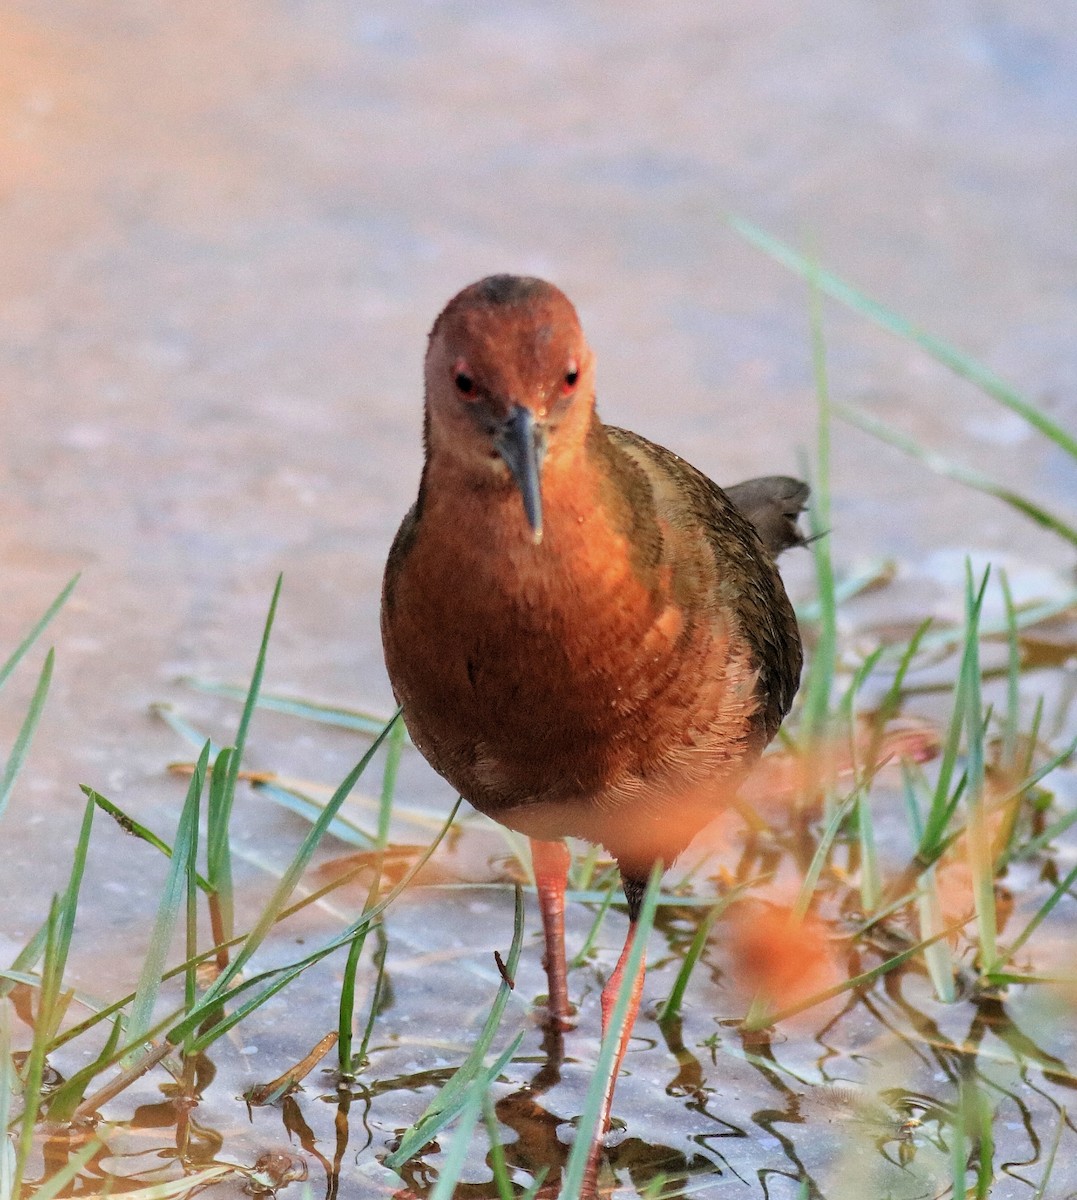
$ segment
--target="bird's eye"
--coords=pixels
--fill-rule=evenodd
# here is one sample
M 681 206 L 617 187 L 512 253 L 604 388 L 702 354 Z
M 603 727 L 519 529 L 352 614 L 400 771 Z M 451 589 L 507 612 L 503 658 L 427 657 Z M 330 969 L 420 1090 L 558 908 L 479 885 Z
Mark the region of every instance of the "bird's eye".
M 563 378 L 562 385 L 562 393 L 566 395 L 570 394 L 576 386 L 579 378 L 579 369 L 575 360 L 570 360 Z
M 457 389 L 462 395 L 472 395 L 475 389 L 475 383 L 471 376 L 462 371 L 457 371 L 454 377 L 454 382 Z

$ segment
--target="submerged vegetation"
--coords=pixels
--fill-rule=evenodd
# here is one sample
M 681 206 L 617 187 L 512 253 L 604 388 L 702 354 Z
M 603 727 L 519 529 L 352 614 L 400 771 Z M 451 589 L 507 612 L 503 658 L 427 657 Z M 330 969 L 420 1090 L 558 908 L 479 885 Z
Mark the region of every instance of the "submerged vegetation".
M 407 737 L 397 717 L 355 713 L 266 693 L 262 684 L 281 584 L 275 589 L 249 687 L 189 681 L 193 691 L 243 703 L 233 745 L 220 747 L 170 708 L 158 712 L 193 749 L 185 800 L 174 830 L 150 830 L 90 785 L 66 888 L 43 907 L 41 924 L 0 974 L 0 1197 L 74 1194 L 185 1197 L 218 1185 L 264 1195 L 301 1182 L 316 1159 L 327 1175 L 309 1194 L 497 1198 L 610 1194 L 618 1185 L 647 1198 L 710 1194 L 732 1175 L 768 1196 L 949 1195 L 1064 1195 L 1059 1144 L 1077 1134 L 1063 1100 L 1076 1085 L 1074 894 L 1073 716 L 1065 692 L 1048 704 L 1029 692 L 1034 632 L 1077 605 L 1077 594 L 1049 605 L 1016 606 L 1005 573 L 965 569 L 963 624 L 949 629 L 930 624 L 871 644 L 841 636 L 837 606 L 868 581 L 836 579 L 827 537 L 812 542 L 819 595 L 801 614 L 812 655 L 794 714 L 735 818 L 720 822 L 721 855 L 697 857 L 649 888 L 637 945 L 660 941 L 646 991 L 653 1016 L 636 1030 L 650 1044 L 627 1064 L 656 1097 L 641 1130 L 628 1088 L 620 1093 L 625 1138 L 612 1144 L 597 1182 L 585 1170 L 602 1083 L 614 1050 L 568 1039 L 572 1060 L 544 1039 L 528 1013 L 534 995 L 512 997 L 525 957 L 524 917 L 530 860 L 520 839 L 472 814 L 455 825 L 505 847 L 482 884 L 505 944 L 494 968 L 438 999 L 452 1038 L 435 1032 L 399 1059 L 392 923 L 408 888 L 430 909 L 422 920 L 435 945 L 448 938 L 448 908 L 474 887 L 460 878 L 433 884 L 422 874 L 458 818 L 411 805 L 396 786 Z M 137 986 L 125 997 L 87 995 L 65 979 L 96 813 L 106 813 L 144 843 L 131 852 L 170 859 Z M 198 1118 L 218 1048 L 242 1026 L 258 1026 L 283 992 L 330 961 L 336 1028 L 300 1027 L 298 1061 L 266 1064 L 275 1077 L 232 1103 L 280 1107 L 286 1129 L 308 1153 L 245 1154 L 248 1147 L 209 1150 Z M 1077 459 L 1074 438 L 985 370 L 742 221 L 736 230 L 809 280 L 819 420 L 812 532 L 828 530 L 830 407 L 818 298 L 825 293 L 923 348 Z M 303 723 L 344 727 L 365 740 L 365 751 L 335 791 L 243 768 L 250 722 L 267 709 Z M 236 892 L 232 804 L 241 785 L 297 814 L 310 826 L 260 908 Z M 571 969 L 587 1000 L 596 969 L 609 970 L 602 929 L 619 905 L 616 871 L 594 850 L 577 856 L 569 893 L 584 933 Z M 111 1140 L 140 1124 L 127 1098 L 158 1082 L 169 1106 L 170 1154 L 138 1174 L 109 1165 Z M 923 459 L 926 465 L 992 494 L 1073 545 L 1077 532 L 1065 518 L 845 407 L 837 413 Z M 0 819 L 28 753 L 46 701 L 54 658 L 51 649 L 0 779 Z M 294 1098 L 303 1082 L 336 1105 L 336 1147 L 326 1158 Z M 77 581 L 72 579 L 0 669 L 0 687 L 32 653 Z M 351 849 L 330 880 L 311 886 L 309 867 L 325 842 Z M 766 1100 L 723 1105 L 723 1079 L 755 1078 Z M 540 1102 L 565 1074 L 579 1082 L 564 1120 Z M 660 1144 L 679 1114 L 686 1131 L 678 1148 Z M 55 1065 L 79 1047 L 82 1065 L 61 1077 Z M 301 942 L 280 936 L 317 909 Z M 349 914 L 325 932 L 335 894 Z M 352 793 L 372 773 L 378 782 L 362 804 Z M 989 623 L 984 610 L 992 593 L 1003 619 Z M 580 1113 L 564 1145 L 556 1128 Z M 650 1129 L 656 1103 L 672 1114 Z M 783 1039 L 811 1046 L 787 1057 Z M 930 715 L 909 721 L 922 698 Z M 485 986 L 483 1013 L 469 1006 Z

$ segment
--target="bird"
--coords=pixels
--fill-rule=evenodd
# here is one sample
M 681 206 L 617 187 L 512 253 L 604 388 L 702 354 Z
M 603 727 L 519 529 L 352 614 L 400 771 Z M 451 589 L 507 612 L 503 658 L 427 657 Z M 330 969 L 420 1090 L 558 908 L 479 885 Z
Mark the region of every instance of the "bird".
M 809 495 L 806 484 L 784 475 L 754 479 L 724 490 L 673 452 L 633 432 L 602 423 L 595 406 L 595 361 L 572 303 L 559 288 L 541 279 L 498 273 L 466 287 L 449 301 L 431 328 L 425 357 L 424 462 L 417 500 L 403 520 L 386 560 L 380 624 L 387 672 L 411 739 L 433 768 L 479 811 L 529 838 L 544 934 L 548 1019 L 560 1030 L 572 1026 L 565 963 L 564 908 L 571 836 L 602 846 L 618 864 L 630 921 L 624 949 L 601 993 L 603 1035 L 607 1036 L 648 880 L 656 864 L 666 869 L 733 796 L 790 709 L 802 669 L 802 650 L 796 617 L 774 562 L 781 550 L 806 542 L 796 523 Z M 632 987 L 599 1120 L 602 1132 L 609 1128 L 614 1084 L 641 1001 L 643 965 Z

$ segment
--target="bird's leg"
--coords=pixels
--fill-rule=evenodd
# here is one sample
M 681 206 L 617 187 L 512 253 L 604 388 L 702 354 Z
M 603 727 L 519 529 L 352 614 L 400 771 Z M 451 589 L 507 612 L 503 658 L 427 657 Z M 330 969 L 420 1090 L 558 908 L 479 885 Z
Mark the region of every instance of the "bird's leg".
M 645 973 L 645 960 L 641 960 L 638 971 L 632 982 L 628 1006 L 623 1023 L 616 1034 L 618 1040 L 613 1067 L 605 1085 L 597 1131 L 600 1135 L 606 1133 L 609 1128 L 614 1088 L 639 1009 Z M 633 917 L 630 921 L 628 934 L 620 957 L 613 973 L 602 990 L 601 1001 L 603 1040 L 609 1035 L 611 1021 L 621 987 L 626 963 L 631 953 L 636 933 L 636 921 Z
M 531 839 L 531 850 L 545 941 L 544 965 L 548 981 L 548 1013 L 551 1024 L 560 1031 L 570 1027 L 570 1008 L 568 999 L 564 928 L 565 893 L 570 862 L 570 853 L 565 842 Z

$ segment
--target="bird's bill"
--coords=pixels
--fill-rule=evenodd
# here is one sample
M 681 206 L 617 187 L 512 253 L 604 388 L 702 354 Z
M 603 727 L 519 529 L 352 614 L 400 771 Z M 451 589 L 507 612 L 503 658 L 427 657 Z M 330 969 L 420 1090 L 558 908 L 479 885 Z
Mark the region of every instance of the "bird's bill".
M 509 469 L 522 497 L 526 516 L 536 544 L 541 541 L 543 532 L 540 475 L 545 446 L 543 432 L 530 409 L 521 405 L 514 405 L 495 439 L 495 447 Z

